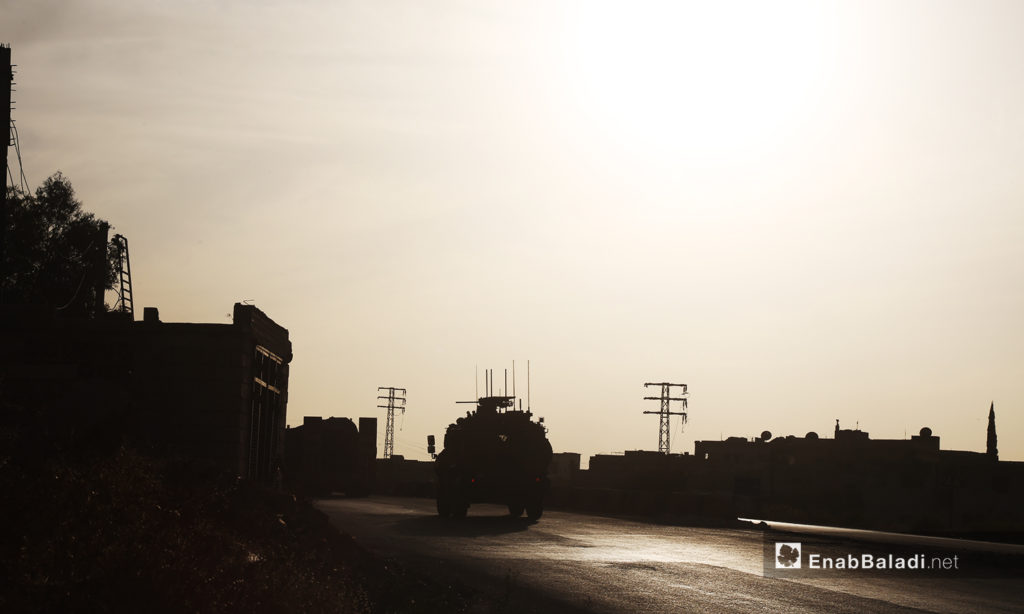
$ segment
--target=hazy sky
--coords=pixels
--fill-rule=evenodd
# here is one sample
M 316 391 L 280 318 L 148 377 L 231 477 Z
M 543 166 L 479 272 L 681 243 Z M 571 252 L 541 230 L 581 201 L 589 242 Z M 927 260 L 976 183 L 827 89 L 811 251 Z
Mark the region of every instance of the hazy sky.
M 533 411 L 545 418 L 554 450 L 592 454 L 658 447 L 658 423 L 642 383 L 666 380 L 690 385 L 690 420 L 683 433 L 674 419 L 672 451 L 691 451 L 694 439 L 832 431 L 837 418 L 878 438 L 902 438 L 930 425 L 947 449 L 984 450 L 988 406 L 995 400 L 1001 458 L 1024 458 L 1024 2 L 563 2 L 23 1 L 0 0 L 0 40 L 10 43 L 17 70 L 16 115 L 26 173 L 33 187 L 59 168 L 72 180 L 84 204 L 130 240 L 136 307 L 158 306 L 164 321 L 228 322 L 233 302 L 249 299 L 290 331 L 293 347 L 288 422 L 297 425 L 304 415 L 377 416 L 377 386 L 406 387 L 409 411 L 398 419 L 395 453 L 425 460 L 425 435 L 442 433 L 474 396 L 474 369 L 517 367 L 517 392 L 524 397 L 526 360 L 531 362 Z

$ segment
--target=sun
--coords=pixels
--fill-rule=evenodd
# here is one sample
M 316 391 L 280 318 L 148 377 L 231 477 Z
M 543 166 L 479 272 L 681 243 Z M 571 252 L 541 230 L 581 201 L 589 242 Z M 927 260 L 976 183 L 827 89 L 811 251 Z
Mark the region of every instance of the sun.
M 752 2 L 671 2 L 663 4 L 627 3 L 584 3 L 566 14 L 563 42 L 563 71 L 577 109 L 589 126 L 621 145 L 657 155 L 730 156 L 771 149 L 810 111 L 821 88 L 827 87 L 829 47 L 827 20 L 817 5 Z

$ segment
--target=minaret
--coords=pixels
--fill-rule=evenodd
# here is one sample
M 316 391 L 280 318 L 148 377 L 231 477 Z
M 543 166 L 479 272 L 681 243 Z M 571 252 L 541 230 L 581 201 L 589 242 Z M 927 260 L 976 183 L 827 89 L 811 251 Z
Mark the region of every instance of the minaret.
M 995 423 L 994 404 L 994 400 L 990 407 L 990 411 L 988 419 L 987 436 L 987 446 L 986 453 L 994 460 L 998 460 L 997 439 Z

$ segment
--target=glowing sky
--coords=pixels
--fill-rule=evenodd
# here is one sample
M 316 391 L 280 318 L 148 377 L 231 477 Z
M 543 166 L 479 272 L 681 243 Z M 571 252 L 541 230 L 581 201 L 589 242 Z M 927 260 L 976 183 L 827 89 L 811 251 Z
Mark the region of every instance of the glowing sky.
M 377 386 L 406 387 L 409 410 L 399 421 L 395 452 L 425 460 L 425 435 L 442 433 L 474 395 L 474 369 L 517 367 L 517 391 L 523 395 L 526 359 L 531 360 L 533 410 L 545 418 L 555 450 L 591 453 L 657 448 L 658 425 L 642 383 L 667 380 L 690 385 L 690 421 L 682 435 L 673 421 L 673 451 L 692 450 L 692 441 L 732 435 L 830 433 L 837 418 L 878 438 L 901 438 L 929 425 L 947 449 L 984 450 L 987 407 L 995 400 L 1001 458 L 1024 458 L 1024 2 L 500 2 L 94 1 L 0 2 L 0 41 L 10 42 L 18 69 L 15 113 L 27 177 L 35 185 L 59 168 L 72 180 L 87 209 L 110 221 L 130 242 L 137 308 L 157 305 L 164 321 L 228 322 L 232 303 L 248 298 L 290 331 L 295 353 L 290 382 L 289 424 L 306 415 L 377 416 Z

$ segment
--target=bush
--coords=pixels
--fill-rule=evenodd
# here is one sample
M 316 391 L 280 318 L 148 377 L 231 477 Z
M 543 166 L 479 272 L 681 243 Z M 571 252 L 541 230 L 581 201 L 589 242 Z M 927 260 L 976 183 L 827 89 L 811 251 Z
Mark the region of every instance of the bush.
M 156 461 L 122 448 L 108 458 L 76 462 L 55 458 L 29 464 L 9 457 L 0 469 L 0 484 L 9 495 L 6 506 L 13 511 L 4 528 L 2 566 L 4 594 L 0 594 L 0 611 L 113 611 L 216 612 L 237 611 L 370 612 L 372 608 L 357 567 L 366 556 L 349 539 L 330 529 L 322 515 L 304 502 L 261 486 L 174 461 Z

